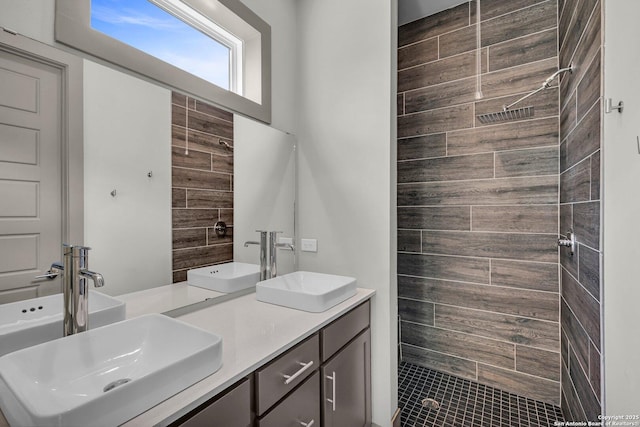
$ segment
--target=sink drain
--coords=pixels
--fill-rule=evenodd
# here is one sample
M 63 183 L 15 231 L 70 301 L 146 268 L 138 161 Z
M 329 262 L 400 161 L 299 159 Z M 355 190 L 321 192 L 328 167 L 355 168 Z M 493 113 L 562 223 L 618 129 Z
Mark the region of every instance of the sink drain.
M 129 378 L 124 378 L 112 382 L 108 384 L 103 388 L 103 392 L 107 392 L 117 387 L 127 383 L 131 381 L 131 379 Z

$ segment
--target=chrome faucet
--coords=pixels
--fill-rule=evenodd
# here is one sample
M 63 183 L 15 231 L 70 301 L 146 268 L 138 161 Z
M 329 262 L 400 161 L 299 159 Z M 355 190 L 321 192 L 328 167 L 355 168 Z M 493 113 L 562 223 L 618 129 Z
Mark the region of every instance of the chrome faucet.
M 244 247 L 248 247 L 250 245 L 259 245 L 260 249 L 260 281 L 266 280 L 268 278 L 267 275 L 267 231 L 260 230 L 256 230 L 256 232 L 260 233 L 260 241 L 247 241 L 244 243 Z
M 277 276 L 277 248 L 286 248 L 294 252 L 295 248 L 292 244 L 284 243 L 277 243 L 277 235 L 282 231 L 271 231 L 269 234 L 270 247 L 269 256 L 270 260 L 270 264 L 269 277 L 273 278 Z
M 66 336 L 85 331 L 88 329 L 88 316 L 89 312 L 88 301 L 88 279 L 92 280 L 95 287 L 102 287 L 104 284 L 104 280 L 101 274 L 88 270 L 88 255 L 89 247 L 79 246 L 75 246 L 63 244 L 63 253 L 64 259 L 62 264 L 58 262 L 53 263 L 48 273 L 50 275 L 62 274 L 63 280 L 64 307 L 63 309 L 64 315 L 63 324 L 64 330 L 63 334 Z

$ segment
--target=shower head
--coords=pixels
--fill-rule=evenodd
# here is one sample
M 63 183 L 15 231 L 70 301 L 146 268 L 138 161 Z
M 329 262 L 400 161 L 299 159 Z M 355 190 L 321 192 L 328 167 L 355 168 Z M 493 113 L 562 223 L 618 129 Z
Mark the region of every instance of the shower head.
M 539 88 L 529 93 L 510 104 L 504 106 L 502 111 L 498 112 L 494 112 L 477 115 L 478 120 L 483 124 L 489 124 L 507 121 L 524 119 L 529 118 L 534 116 L 534 107 L 530 106 L 513 109 L 511 108 L 526 99 L 542 91 L 551 87 L 551 84 L 556 77 L 565 72 L 573 73 L 573 65 L 568 66 L 570 67 L 560 69 L 545 80 Z

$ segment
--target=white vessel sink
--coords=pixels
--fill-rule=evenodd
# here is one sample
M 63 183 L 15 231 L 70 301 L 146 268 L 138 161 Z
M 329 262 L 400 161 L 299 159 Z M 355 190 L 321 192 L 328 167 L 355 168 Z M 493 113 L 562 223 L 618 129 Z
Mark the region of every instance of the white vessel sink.
M 256 300 L 309 312 L 323 312 L 356 294 L 356 278 L 302 271 L 298 271 L 260 282 L 256 286 Z
M 149 314 L 28 348 L 0 357 L 0 407 L 11 426 L 113 426 L 121 424 L 218 370 L 221 366 L 222 342 L 220 337 L 177 320 L 158 314 Z
M 260 279 L 259 265 L 236 262 L 231 262 L 229 263 L 221 264 L 189 270 L 187 273 L 187 283 L 191 285 L 216 291 L 226 293 L 230 293 L 253 287 Z
M 63 337 L 63 297 L 62 293 L 53 295 L 0 305 L 0 356 L 24 348 Z M 96 291 L 89 291 L 89 328 L 92 329 L 125 319 L 126 311 L 124 302 Z

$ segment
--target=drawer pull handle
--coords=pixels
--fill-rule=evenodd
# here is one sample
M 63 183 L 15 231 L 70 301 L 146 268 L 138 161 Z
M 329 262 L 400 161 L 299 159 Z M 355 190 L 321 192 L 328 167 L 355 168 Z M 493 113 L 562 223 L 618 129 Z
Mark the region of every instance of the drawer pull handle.
M 297 372 L 292 375 L 282 375 L 285 379 L 284 384 L 287 385 L 294 381 L 294 380 L 307 370 L 313 365 L 313 361 L 312 359 L 309 363 L 298 362 L 302 367 Z
M 313 426 L 315 421 L 313 419 L 307 423 L 300 421 L 299 422 L 301 426 L 306 427 L 311 427 Z
M 332 397 L 331 399 L 327 398 L 326 401 L 332 404 L 332 411 L 335 412 L 336 410 L 336 375 L 335 371 L 333 371 L 331 376 L 326 375 L 326 378 L 332 381 Z

